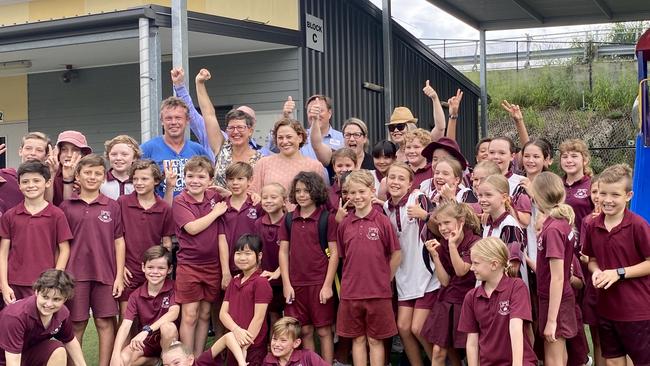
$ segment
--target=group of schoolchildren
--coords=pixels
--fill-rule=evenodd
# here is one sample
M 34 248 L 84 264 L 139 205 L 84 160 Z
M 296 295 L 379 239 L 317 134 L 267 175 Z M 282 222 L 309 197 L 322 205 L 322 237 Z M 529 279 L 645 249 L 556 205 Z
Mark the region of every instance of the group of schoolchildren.
M 277 183 L 266 184 L 258 194 L 250 190 L 254 170 L 245 162 L 234 162 L 226 170 L 227 191 L 211 189 L 215 168 L 205 156 L 189 158 L 184 169 L 185 188 L 170 205 L 155 193 L 156 186 L 168 178 L 153 161 L 139 160 L 140 150 L 134 139 L 123 135 L 106 142 L 106 158 L 91 153 L 81 133 L 64 131 L 53 148 L 44 134 L 33 132 L 22 138 L 22 163 L 16 171 L 1 170 L 2 185 L 16 185 L 22 196 L 3 194 L 0 198 L 0 286 L 6 307 L 0 314 L 0 365 L 64 365 L 66 357 L 75 365 L 85 365 L 80 346 L 91 312 L 99 338 L 100 365 L 156 364 L 161 357 L 164 365 L 318 365 L 340 363 L 387 365 L 392 337 L 399 335 L 410 365 L 423 365 L 423 351 L 434 365 L 524 365 L 584 365 L 591 362 L 583 323 L 590 326 L 596 365 L 626 365 L 626 355 L 636 365 L 650 364 L 650 307 L 650 226 L 625 206 L 631 197 L 631 169 L 625 165 L 608 166 L 597 178 L 590 173 L 588 148 L 582 140 L 568 140 L 559 145 L 561 177 L 547 170 L 553 161 L 553 148 L 544 138 L 527 141 L 520 151 L 507 136 L 481 140 L 476 149 L 477 164 L 471 171 L 455 140 L 445 137 L 433 142 L 425 129 L 405 130 L 403 160 L 398 145 L 381 140 L 373 150 L 377 170 L 356 170 L 356 154 L 345 148 L 333 152 L 334 185 L 329 186 L 318 173 L 302 172 L 294 177 L 289 190 Z M 209 350 L 204 351 L 210 324 L 218 338 Z M 179 244 L 172 261 L 173 236 Z

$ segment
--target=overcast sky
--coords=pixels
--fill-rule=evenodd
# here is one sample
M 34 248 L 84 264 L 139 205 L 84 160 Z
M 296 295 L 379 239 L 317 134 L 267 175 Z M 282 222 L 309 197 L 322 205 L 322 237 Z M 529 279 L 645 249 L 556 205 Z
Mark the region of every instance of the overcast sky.
M 412 33 L 419 38 L 437 38 L 478 39 L 480 35 L 478 31 L 469 26 L 443 11 L 434 6 L 425 0 L 393 0 L 391 4 L 392 6 L 392 15 L 398 22 Z M 491 39 L 508 37 L 525 36 L 526 33 L 531 34 L 546 34 L 595 29 L 606 27 L 608 25 L 581 25 L 583 26 L 538 28 L 532 28 L 520 30 L 492 31 L 487 31 L 487 38 Z M 383 0 L 369 0 L 380 8 Z

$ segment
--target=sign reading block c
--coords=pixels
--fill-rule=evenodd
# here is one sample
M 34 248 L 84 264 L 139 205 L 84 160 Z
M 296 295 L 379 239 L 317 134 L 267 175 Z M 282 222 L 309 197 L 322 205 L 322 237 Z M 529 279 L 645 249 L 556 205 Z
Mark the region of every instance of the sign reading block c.
M 324 52 L 324 39 L 323 20 L 309 14 L 306 14 L 306 22 L 305 26 L 306 32 L 306 46 L 311 49 L 321 52 Z

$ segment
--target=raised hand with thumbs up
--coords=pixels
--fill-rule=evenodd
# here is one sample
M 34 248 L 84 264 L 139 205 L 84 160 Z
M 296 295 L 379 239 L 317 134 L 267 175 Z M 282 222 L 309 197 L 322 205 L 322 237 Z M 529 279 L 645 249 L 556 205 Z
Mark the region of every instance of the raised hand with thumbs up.
M 422 89 L 425 95 L 430 98 L 436 100 L 434 99 L 438 99 L 438 96 L 436 91 L 430 85 L 430 81 L 428 80 L 426 80 L 424 88 Z
M 292 115 L 295 109 L 295 103 L 290 95 L 288 97 L 283 106 L 283 117 L 288 118 L 292 117 Z

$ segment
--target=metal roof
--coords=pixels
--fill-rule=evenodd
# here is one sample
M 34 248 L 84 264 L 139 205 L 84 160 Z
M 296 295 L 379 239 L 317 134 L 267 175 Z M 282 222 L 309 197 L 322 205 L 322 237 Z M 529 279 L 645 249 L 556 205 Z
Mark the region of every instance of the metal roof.
M 638 21 L 650 19 L 650 1 L 646 0 L 427 0 L 427 1 L 469 25 L 479 30 L 495 30 L 542 27 L 575 25 L 629 21 Z

